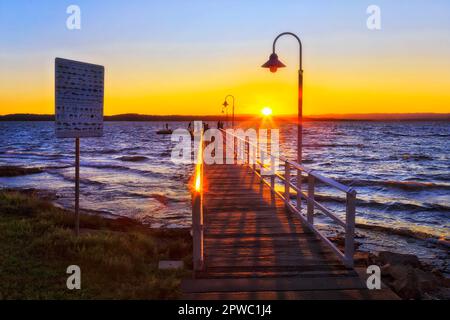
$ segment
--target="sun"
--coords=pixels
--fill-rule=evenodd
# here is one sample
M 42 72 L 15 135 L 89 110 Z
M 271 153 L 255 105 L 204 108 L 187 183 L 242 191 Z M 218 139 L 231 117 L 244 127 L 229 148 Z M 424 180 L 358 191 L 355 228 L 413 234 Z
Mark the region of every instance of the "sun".
M 273 113 L 271 108 L 269 107 L 264 107 L 261 111 L 262 114 L 267 117 L 267 116 L 271 116 L 272 114 Z

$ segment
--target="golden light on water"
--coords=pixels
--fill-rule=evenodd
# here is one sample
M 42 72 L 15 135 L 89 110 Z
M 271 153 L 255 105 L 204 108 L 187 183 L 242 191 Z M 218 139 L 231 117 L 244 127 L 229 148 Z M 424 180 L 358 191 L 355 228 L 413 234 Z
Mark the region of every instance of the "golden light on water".
M 262 114 L 267 117 L 267 116 L 271 116 L 273 112 L 271 108 L 269 107 L 264 107 L 261 111 Z

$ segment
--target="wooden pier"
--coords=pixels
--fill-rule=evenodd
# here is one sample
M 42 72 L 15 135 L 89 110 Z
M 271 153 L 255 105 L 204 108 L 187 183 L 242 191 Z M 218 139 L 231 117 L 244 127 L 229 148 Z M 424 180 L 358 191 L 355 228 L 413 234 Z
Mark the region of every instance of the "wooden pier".
M 194 277 L 182 282 L 182 290 L 186 299 L 396 299 L 396 295 L 387 289 L 377 290 L 368 290 L 364 281 L 355 270 L 345 256 L 337 254 L 337 247 L 332 247 L 308 222 L 313 218 L 299 218 L 298 212 L 289 203 L 289 196 L 285 198 L 275 191 L 274 184 L 263 180 L 254 166 L 242 164 L 216 164 L 210 165 L 198 166 L 197 173 L 203 183 L 201 191 L 193 196 Z M 295 187 L 287 178 L 288 183 L 286 192 Z M 353 247 L 353 228 L 351 238 L 349 243 Z M 289 178 L 289 168 L 284 176 Z M 312 202 L 311 195 L 304 195 Z M 354 226 L 354 222 L 345 225 Z M 353 255 L 353 248 L 349 252 Z

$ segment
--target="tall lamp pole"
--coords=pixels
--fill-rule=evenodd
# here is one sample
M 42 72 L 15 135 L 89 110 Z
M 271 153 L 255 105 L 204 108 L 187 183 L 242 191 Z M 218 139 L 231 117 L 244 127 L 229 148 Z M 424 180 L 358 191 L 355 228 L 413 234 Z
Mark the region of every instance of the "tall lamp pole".
M 303 88 L 303 81 L 302 58 L 302 44 L 300 38 L 296 34 L 289 32 L 285 32 L 278 35 L 275 39 L 273 43 L 273 51 L 269 59 L 266 63 L 261 66 L 264 68 L 269 68 L 270 72 L 275 73 L 279 67 L 280 68 L 286 67 L 278 58 L 276 51 L 276 46 L 277 40 L 281 37 L 285 35 L 289 35 L 294 37 L 298 41 L 299 45 L 299 61 L 298 84 L 298 127 L 297 156 L 297 160 L 300 165 L 302 162 L 302 138 L 303 128 L 302 119 L 303 121 L 302 112 Z
M 224 124 L 228 125 L 228 107 L 223 106 L 222 109 L 222 114 L 225 114 L 225 120 Z
M 235 110 L 235 97 L 232 95 L 227 95 L 225 98 L 223 105 L 226 109 L 229 105 L 227 101 L 228 98 L 232 98 L 232 128 L 234 128 L 234 124 Z

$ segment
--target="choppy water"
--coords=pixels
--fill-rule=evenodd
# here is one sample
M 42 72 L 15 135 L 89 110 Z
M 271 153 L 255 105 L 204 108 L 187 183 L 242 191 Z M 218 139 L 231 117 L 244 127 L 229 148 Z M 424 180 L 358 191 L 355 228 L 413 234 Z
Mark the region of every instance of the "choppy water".
M 335 179 L 344 184 L 353 186 L 357 191 L 357 222 L 384 226 L 390 228 L 400 228 L 423 232 L 446 237 L 450 237 L 450 123 L 446 122 L 312 122 L 306 124 L 305 132 L 304 157 L 305 165 L 315 169 L 327 176 Z M 322 199 L 330 206 L 340 210 L 344 209 L 344 195 L 320 186 L 318 191 L 323 193 Z M 296 136 L 296 130 L 289 126 L 281 132 L 283 143 L 282 149 L 294 158 L 296 140 L 291 138 Z
M 450 122 L 339 122 L 307 122 L 304 131 L 304 163 L 330 177 L 355 187 L 358 192 L 357 222 L 426 232 L 438 236 L 450 237 Z M 135 218 L 154 226 L 176 227 L 190 225 L 190 198 L 188 183 L 192 170 L 192 165 L 174 164 L 170 159 L 172 144 L 169 136 L 155 134 L 164 124 L 156 122 L 106 122 L 104 138 L 81 139 L 81 205 L 84 209 L 103 211 Z M 52 122 L 0 122 L 0 165 L 19 165 L 45 168 L 45 173 L 11 178 L 0 178 L 0 187 L 19 187 L 55 190 L 59 197 L 58 202 L 68 207 L 73 204 L 74 142 L 70 139 L 56 139 Z M 296 152 L 296 125 L 282 124 L 281 129 L 281 152 L 294 160 Z M 343 208 L 343 194 L 319 186 L 320 199 L 328 206 L 337 210 Z M 123 161 L 123 156 L 143 156 L 142 162 Z M 170 123 L 171 128 L 187 128 L 187 122 Z

